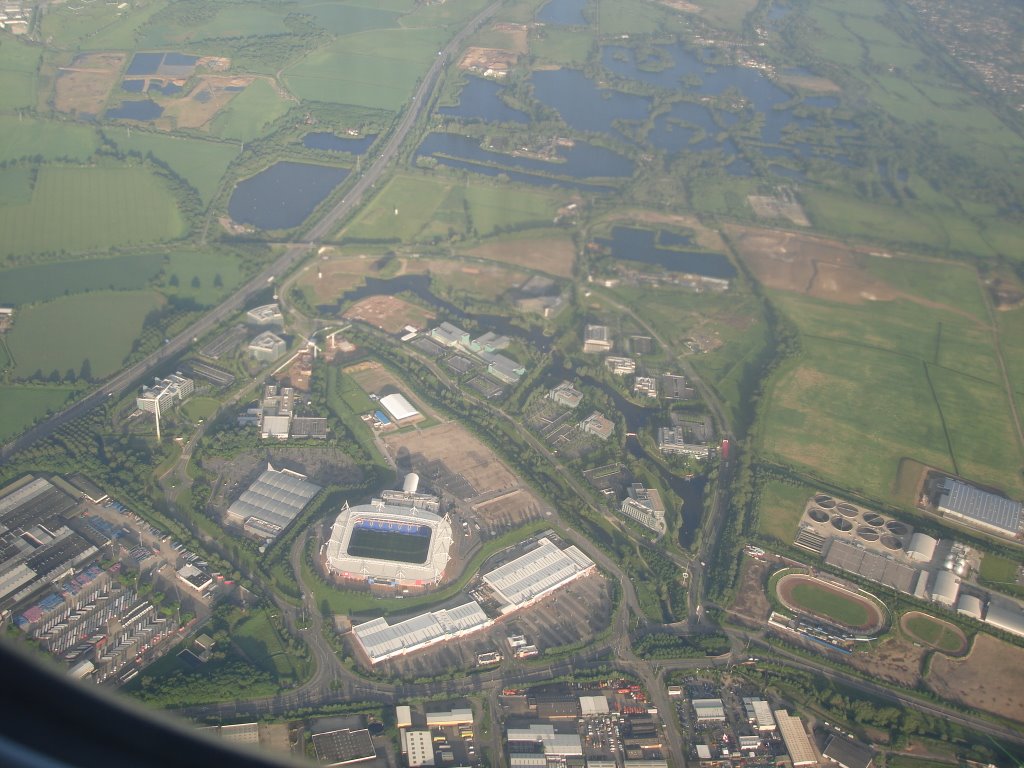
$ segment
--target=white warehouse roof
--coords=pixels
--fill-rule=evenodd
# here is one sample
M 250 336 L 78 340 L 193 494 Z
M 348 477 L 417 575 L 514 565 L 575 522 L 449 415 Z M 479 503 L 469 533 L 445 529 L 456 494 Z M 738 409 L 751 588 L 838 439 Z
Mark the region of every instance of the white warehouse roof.
M 507 733 L 507 742 L 530 742 L 543 744 L 545 757 L 583 756 L 582 744 L 579 735 L 575 733 L 555 733 L 552 724 L 531 724 L 528 729 L 522 729 L 508 728 Z
M 396 422 L 421 415 L 401 393 L 394 393 L 380 398 L 379 403 Z
M 914 533 L 907 549 L 908 556 L 913 560 L 925 562 L 931 561 L 934 556 L 935 551 L 938 541 L 934 538 L 926 534 L 920 533 Z
M 960 596 L 957 605 L 957 609 L 958 613 L 965 614 L 981 621 L 983 613 L 983 602 L 976 596 L 964 594 Z
M 1000 629 L 1019 636 L 1024 636 L 1024 614 L 1018 609 L 1005 608 L 995 605 L 990 605 L 987 614 L 985 618 L 985 622 Z
M 609 706 L 607 698 L 602 695 L 598 696 L 583 696 L 579 697 L 582 715 L 583 717 L 609 713 Z
M 952 606 L 956 601 L 960 587 L 960 580 L 953 572 L 944 570 L 938 572 L 935 577 L 935 581 L 931 591 L 931 595 L 932 599 L 945 605 Z
M 538 599 L 589 571 L 594 567 L 594 563 L 574 545 L 562 551 L 547 538 L 541 538 L 536 548 L 484 575 L 483 580 L 503 599 L 508 603 L 501 611 L 506 613 Z
M 286 470 L 276 470 L 268 463 L 268 468 L 259 477 L 228 509 L 228 514 L 244 519 L 252 517 L 282 529 L 288 526 L 322 487 L 307 481 L 304 475 Z
M 422 614 L 390 626 L 383 617 L 353 627 L 353 633 L 373 664 L 392 657 L 423 648 L 441 641 L 470 633 L 488 626 L 492 623 L 475 600 L 458 607 Z

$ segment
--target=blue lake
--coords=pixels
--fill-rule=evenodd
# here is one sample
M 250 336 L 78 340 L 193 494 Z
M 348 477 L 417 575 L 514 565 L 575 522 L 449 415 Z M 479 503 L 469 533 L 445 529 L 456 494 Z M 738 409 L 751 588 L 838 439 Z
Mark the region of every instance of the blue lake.
M 536 17 L 538 21 L 548 24 L 569 25 L 580 25 L 585 24 L 586 20 L 583 15 L 583 10 L 587 4 L 587 0 L 550 0 L 541 8 Z
M 299 226 L 313 211 L 348 176 L 349 170 L 320 165 L 291 162 L 278 162 L 265 170 L 237 184 L 229 202 L 229 215 L 237 222 L 250 224 L 265 230 L 284 229 Z
M 118 108 L 106 110 L 105 117 L 109 119 L 127 119 L 139 121 L 151 121 L 161 116 L 165 108 L 150 100 L 141 100 L 139 101 L 122 101 Z
M 165 55 L 162 51 L 157 53 L 136 53 L 126 71 L 126 75 L 130 76 L 135 75 L 142 75 L 155 74 L 163 60 Z
M 182 54 L 175 52 L 167 52 L 164 56 L 162 63 L 165 66 L 194 66 L 199 59 L 198 56 Z
M 525 113 L 510 107 L 500 100 L 498 95 L 502 88 L 498 83 L 473 76 L 463 88 L 459 96 L 459 104 L 454 107 L 441 107 L 436 111 L 440 114 L 468 119 L 476 118 L 490 122 L 509 122 L 528 123 L 531 118 Z
M 145 80 L 141 79 L 132 79 L 122 81 L 122 89 L 127 92 L 134 93 L 142 93 L 145 86 Z
M 689 245 L 671 237 L 672 233 L 662 231 L 658 232 L 630 227 L 614 227 L 611 233 L 612 237 L 596 240 L 603 246 L 610 248 L 613 258 L 660 266 L 667 270 L 723 279 L 730 279 L 736 277 L 736 270 L 724 255 L 713 253 L 680 250 L 664 246 L 679 244 Z
M 567 124 L 576 130 L 611 133 L 614 120 L 646 121 L 652 103 L 649 98 L 599 87 L 582 72 L 574 69 L 536 70 L 532 75 L 534 95 L 542 103 L 557 110 Z
M 366 152 L 376 139 L 377 134 L 371 134 L 358 138 L 342 137 L 330 132 L 312 132 L 303 137 L 303 145 L 308 148 L 339 152 L 345 152 L 360 155 Z
M 530 157 L 516 157 L 507 154 L 485 150 L 480 147 L 478 140 L 450 133 L 430 133 L 420 146 L 416 155 L 441 155 L 478 163 L 490 163 L 525 171 L 533 171 L 577 178 L 596 177 L 630 177 L 633 172 L 633 164 L 631 160 L 608 149 L 583 142 L 577 141 L 573 147 L 558 149 L 558 156 L 565 162 L 552 162 Z

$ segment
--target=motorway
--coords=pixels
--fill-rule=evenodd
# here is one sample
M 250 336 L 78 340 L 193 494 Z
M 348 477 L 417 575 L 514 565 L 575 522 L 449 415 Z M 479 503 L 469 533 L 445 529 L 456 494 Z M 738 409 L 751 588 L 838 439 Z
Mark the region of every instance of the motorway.
M 315 249 L 318 241 L 335 231 L 340 222 L 358 207 L 367 191 L 375 186 L 399 152 L 406 138 L 429 101 L 428 97 L 449 58 L 458 50 L 464 40 L 498 9 L 504 0 L 495 0 L 465 25 L 438 54 L 430 69 L 421 81 L 410 103 L 380 153 L 339 203 L 321 216 L 306 233 L 304 242 L 290 247 L 276 260 L 252 278 L 223 302 L 154 352 L 110 378 L 88 395 L 36 425 L 0 448 L 0 461 L 5 461 L 98 405 L 107 397 L 118 396 L 160 366 L 184 353 L 196 339 L 205 335 L 242 308 L 251 297 L 288 273 L 294 266 Z

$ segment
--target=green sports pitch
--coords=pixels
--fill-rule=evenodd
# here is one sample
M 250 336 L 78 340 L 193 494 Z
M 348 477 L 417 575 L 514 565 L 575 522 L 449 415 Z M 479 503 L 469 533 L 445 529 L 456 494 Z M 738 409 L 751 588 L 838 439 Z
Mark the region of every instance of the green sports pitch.
M 402 533 L 358 527 L 352 531 L 347 552 L 349 556 L 414 564 L 424 564 L 427 560 L 433 534 L 432 530 L 428 535 Z

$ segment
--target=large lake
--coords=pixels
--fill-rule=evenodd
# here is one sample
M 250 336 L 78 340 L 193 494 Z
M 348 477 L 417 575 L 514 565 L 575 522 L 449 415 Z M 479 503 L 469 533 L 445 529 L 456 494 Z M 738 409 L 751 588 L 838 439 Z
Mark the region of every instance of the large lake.
M 730 279 L 736 277 L 736 269 L 722 254 L 685 250 L 665 246 L 689 245 L 689 239 L 667 232 L 617 226 L 612 229 L 611 238 L 596 239 L 598 243 L 611 249 L 613 258 L 660 266 L 669 271 L 685 273 L 720 279 Z
M 258 174 L 238 183 L 230 199 L 228 208 L 231 218 L 237 222 L 250 224 L 265 230 L 284 229 L 299 226 L 313 211 L 347 176 L 349 171 L 345 169 L 313 164 L 290 162 L 278 162 Z
M 460 93 L 458 105 L 453 107 L 442 107 L 437 110 L 439 114 L 458 117 L 465 119 L 479 119 L 489 122 L 507 122 L 528 123 L 530 118 L 523 112 L 510 107 L 500 100 L 498 95 L 503 88 L 497 82 L 471 77 Z
M 541 22 L 548 24 L 567 25 L 582 25 L 586 23 L 583 11 L 587 4 L 587 0 L 549 0 L 539 11 L 536 18 Z

